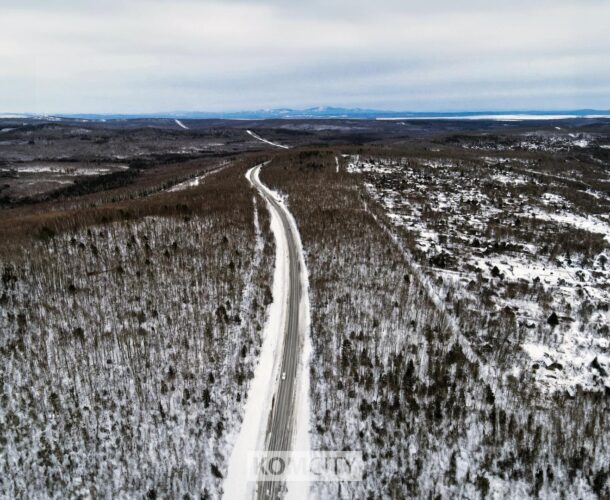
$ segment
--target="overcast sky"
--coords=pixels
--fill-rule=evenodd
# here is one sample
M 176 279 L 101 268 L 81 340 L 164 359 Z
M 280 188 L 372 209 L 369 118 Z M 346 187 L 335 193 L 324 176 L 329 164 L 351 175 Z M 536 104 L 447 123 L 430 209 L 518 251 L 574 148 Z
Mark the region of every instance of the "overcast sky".
M 12 0 L 0 0 L 0 112 L 113 112 L 210 111 L 289 107 L 297 108 L 323 105 L 421 111 L 610 108 L 610 0 L 337 0 L 250 0 L 246 1 L 158 0 Z

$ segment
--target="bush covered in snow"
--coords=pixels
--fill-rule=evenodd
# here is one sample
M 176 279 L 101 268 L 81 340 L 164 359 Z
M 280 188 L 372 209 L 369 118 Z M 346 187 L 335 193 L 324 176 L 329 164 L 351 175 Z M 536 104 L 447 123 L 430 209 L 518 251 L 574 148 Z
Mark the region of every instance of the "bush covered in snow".
M 376 162 L 380 173 L 365 178 L 346 173 L 350 161 L 361 172 L 355 159 L 338 157 L 326 150 L 280 156 L 261 175 L 266 183 L 284 192 L 301 231 L 310 277 L 312 355 L 311 388 L 313 443 L 315 450 L 363 450 L 366 467 L 364 482 L 343 484 L 325 483 L 313 485 L 314 494 L 342 498 L 466 497 L 480 499 L 492 494 L 502 497 L 583 497 L 608 495 L 608 448 L 610 440 L 607 394 L 582 386 L 573 392 L 561 391 L 549 392 L 539 385 L 522 349 L 515 313 L 497 314 L 483 294 L 471 293 L 474 303 L 459 305 L 460 286 L 438 275 L 420 246 L 422 232 L 406 232 L 393 223 L 384 189 L 391 190 L 392 201 L 407 203 L 396 188 L 388 183 L 382 171 L 395 172 L 392 162 Z M 443 191 L 426 191 L 422 186 L 420 203 L 433 202 Z M 456 208 L 450 203 L 435 216 L 441 226 Z M 421 169 L 433 183 L 437 164 Z M 545 316 L 539 331 L 554 335 Z M 403 179 L 405 189 L 414 189 L 417 180 Z M 498 278 L 490 268 L 487 281 Z M 368 151 L 366 164 L 376 163 L 369 160 L 375 153 Z M 413 220 L 427 220 L 420 212 Z M 479 307 L 469 312 L 467 306 Z
M 182 194 L 174 215 L 152 215 L 96 225 L 85 224 L 68 231 L 48 229 L 39 240 L 23 244 L 21 255 L 4 253 L 0 263 L 0 448 L 0 495 L 8 497 L 175 497 L 217 497 L 221 492 L 229 455 L 240 421 L 249 383 L 261 344 L 260 333 L 269 299 L 273 254 L 267 211 L 260 208 L 239 167 L 209 177 L 203 185 Z M 177 196 L 164 194 L 157 199 L 160 213 Z

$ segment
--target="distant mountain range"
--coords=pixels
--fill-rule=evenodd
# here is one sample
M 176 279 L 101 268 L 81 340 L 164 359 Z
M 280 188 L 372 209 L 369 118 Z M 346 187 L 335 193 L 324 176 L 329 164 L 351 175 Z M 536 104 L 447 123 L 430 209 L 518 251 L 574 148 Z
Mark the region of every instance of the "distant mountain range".
M 165 118 L 172 119 L 302 119 L 308 118 L 341 119 L 455 119 L 525 120 L 531 119 L 603 118 L 610 118 L 610 110 L 603 111 L 590 109 L 551 111 L 516 111 L 420 112 L 393 111 L 356 108 L 326 107 L 314 107 L 305 109 L 278 108 L 248 111 L 222 112 L 184 111 L 153 113 L 103 114 L 87 113 L 46 115 L 25 113 L 0 113 L 0 118 L 31 118 L 50 119 L 59 117 L 94 120 L 111 119 Z

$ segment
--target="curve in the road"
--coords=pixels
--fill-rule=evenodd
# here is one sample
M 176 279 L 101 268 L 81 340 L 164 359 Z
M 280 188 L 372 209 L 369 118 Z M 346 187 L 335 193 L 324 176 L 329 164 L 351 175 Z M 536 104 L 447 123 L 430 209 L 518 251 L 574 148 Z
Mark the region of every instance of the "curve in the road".
M 295 430 L 297 392 L 302 389 L 299 378 L 299 367 L 301 363 L 307 325 L 303 324 L 302 300 L 306 298 L 306 285 L 303 281 L 303 257 L 299 238 L 291 215 L 282 201 L 260 181 L 259 175 L 262 164 L 250 171 L 249 179 L 268 203 L 269 209 L 275 212 L 280 220 L 288 244 L 289 280 L 285 305 L 286 309 L 283 340 L 281 352 L 279 376 L 273 398 L 272 406 L 267 423 L 265 446 L 266 451 L 291 451 Z M 277 498 L 286 490 L 281 482 L 260 482 L 257 486 L 257 496 L 264 499 Z

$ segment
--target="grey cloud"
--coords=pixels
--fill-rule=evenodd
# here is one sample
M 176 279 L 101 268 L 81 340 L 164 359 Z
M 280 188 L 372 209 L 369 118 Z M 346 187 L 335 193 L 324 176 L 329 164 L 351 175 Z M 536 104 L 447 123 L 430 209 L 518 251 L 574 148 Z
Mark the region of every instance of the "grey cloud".
M 0 2 L 0 111 L 82 112 L 113 111 L 167 111 L 175 109 L 217 110 L 276 106 L 349 105 L 407 109 L 514 109 L 525 106 L 566 108 L 585 101 L 587 107 L 608 107 L 608 103 L 610 40 L 606 24 L 610 16 L 610 4 L 600 0 L 514 0 L 510 2 L 428 0 L 424 1 L 382 0 L 375 2 L 361 0 L 325 2 L 318 0 L 303 2 L 279 0 L 230 1 L 146 0 L 92 2 L 71 0 Z

